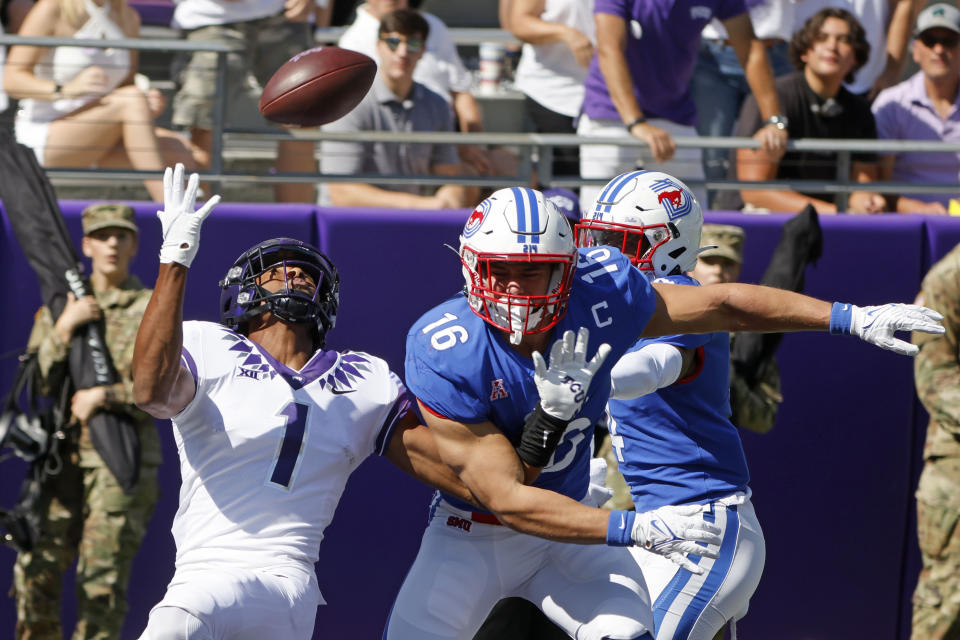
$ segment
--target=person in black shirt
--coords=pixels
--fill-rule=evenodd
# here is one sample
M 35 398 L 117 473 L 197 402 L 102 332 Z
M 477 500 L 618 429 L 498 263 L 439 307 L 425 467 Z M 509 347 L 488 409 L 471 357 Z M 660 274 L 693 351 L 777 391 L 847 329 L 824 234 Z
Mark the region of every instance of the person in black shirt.
M 790 139 L 809 138 L 851 138 L 876 139 L 876 126 L 867 101 L 842 87 L 867 60 L 869 48 L 863 28 L 852 14 L 842 9 L 826 8 L 813 15 L 793 37 L 790 44 L 789 57 L 799 71 L 776 80 L 776 90 L 786 118 L 782 124 L 788 131 Z M 747 181 L 804 179 L 835 181 L 837 173 L 837 154 L 833 152 L 807 151 L 788 151 L 778 161 L 760 149 L 738 149 L 736 155 L 737 179 Z M 745 204 L 776 211 L 796 212 L 809 203 L 820 213 L 837 213 L 833 193 L 807 193 L 790 190 L 745 189 L 740 192 Z M 735 132 L 736 136 L 754 136 L 763 125 L 756 101 L 749 97 L 742 108 Z M 856 191 L 849 194 L 849 213 L 878 213 L 884 211 L 885 201 L 879 193 Z M 878 174 L 875 153 L 853 153 L 851 179 L 857 182 L 876 180 Z

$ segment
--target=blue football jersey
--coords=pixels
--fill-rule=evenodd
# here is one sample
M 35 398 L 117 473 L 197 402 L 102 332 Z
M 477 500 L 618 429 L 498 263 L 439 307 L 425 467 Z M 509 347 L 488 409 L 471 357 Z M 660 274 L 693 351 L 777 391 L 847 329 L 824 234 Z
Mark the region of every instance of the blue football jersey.
M 653 393 L 630 400 L 609 400 L 609 428 L 621 471 L 631 489 L 632 497 L 638 511 L 646 511 L 666 505 L 708 502 L 746 489 L 749 478 L 744 452 L 738 432 L 730 421 L 729 386 L 729 333 L 720 332 L 710 334 L 670 336 L 639 340 L 630 352 L 655 342 L 699 350 L 699 367 L 693 374 Z M 657 279 L 679 285 L 700 285 L 687 275 Z
M 512 348 L 503 333 L 486 323 L 471 310 L 464 294 L 457 294 L 423 315 L 409 330 L 406 347 L 406 380 L 409 390 L 434 413 L 459 422 L 471 424 L 491 421 L 517 446 L 525 420 L 540 400 L 534 382 L 534 363 Z M 609 343 L 612 351 L 592 382 L 584 404 L 566 430 L 556 451 L 533 485 L 559 492 L 579 501 L 587 492 L 593 428 L 603 417 L 610 390 L 610 371 L 614 363 L 634 344 L 655 309 L 655 297 L 648 282 L 619 251 L 606 246 L 580 250 L 567 312 L 553 330 L 554 338 L 585 325 L 590 331 L 588 359 L 592 358 L 600 344 Z M 475 508 L 449 495 L 443 495 L 454 506 L 468 510 Z

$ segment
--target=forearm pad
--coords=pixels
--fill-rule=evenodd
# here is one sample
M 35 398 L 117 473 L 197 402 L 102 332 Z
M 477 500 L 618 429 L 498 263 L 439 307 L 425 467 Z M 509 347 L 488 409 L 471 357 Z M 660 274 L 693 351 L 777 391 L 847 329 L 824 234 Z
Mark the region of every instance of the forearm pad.
M 526 421 L 524 425 L 519 446 L 516 449 L 519 456 L 524 462 L 534 467 L 545 467 L 558 444 L 569 422 L 552 416 L 545 412 L 539 402 L 534 411 Z

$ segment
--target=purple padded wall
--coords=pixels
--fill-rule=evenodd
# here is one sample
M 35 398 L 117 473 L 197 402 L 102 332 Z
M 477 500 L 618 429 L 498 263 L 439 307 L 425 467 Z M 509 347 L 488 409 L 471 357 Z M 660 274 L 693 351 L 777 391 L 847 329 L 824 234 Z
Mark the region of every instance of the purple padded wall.
M 767 542 L 767 566 L 747 617 L 740 624 L 744 636 L 787 640 L 867 637 L 892 640 L 896 638 L 903 594 L 901 561 L 906 548 L 906 521 L 910 507 L 914 409 L 911 361 L 853 339 L 822 334 L 788 334 L 778 353 L 785 398 L 776 427 L 766 436 L 741 431 L 752 477 L 753 498 Z M 923 221 L 902 216 L 871 219 L 823 216 L 824 256 L 807 271 L 806 292 L 819 298 L 862 304 L 892 301 L 912 302 L 922 271 Z M 739 223 L 747 228 L 745 260 L 757 281 L 780 234 L 766 232 L 779 216 L 762 218 L 710 215 L 708 221 Z M 884 259 L 891 247 L 898 247 L 894 260 Z

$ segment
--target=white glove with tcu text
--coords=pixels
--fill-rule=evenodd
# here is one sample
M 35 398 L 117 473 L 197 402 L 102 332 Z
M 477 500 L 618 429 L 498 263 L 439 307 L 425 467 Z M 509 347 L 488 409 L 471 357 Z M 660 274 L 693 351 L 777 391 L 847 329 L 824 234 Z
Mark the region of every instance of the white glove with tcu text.
M 592 359 L 587 363 L 586 358 L 589 330 L 585 327 L 581 327 L 576 335 L 572 330 L 567 330 L 561 338 L 555 341 L 551 348 L 549 369 L 541 353 L 535 351 L 532 355 L 535 367 L 535 382 L 540 398 L 540 404 L 543 411 L 553 417 L 570 421 L 583 404 L 592 379 L 610 352 L 610 346 L 605 343 L 600 345 Z
M 681 567 L 699 575 L 703 570 L 687 558 L 687 554 L 716 558 L 721 540 L 719 527 L 703 520 L 703 505 L 679 505 L 661 507 L 651 511 L 636 514 L 632 534 L 632 538 L 635 544 L 657 554 L 662 555 Z M 709 547 L 697 543 L 706 543 Z
M 161 263 L 176 262 L 186 267 L 190 266 L 198 250 L 200 229 L 203 222 L 220 200 L 220 195 L 214 195 L 200 209 L 194 210 L 200 177 L 195 173 L 191 174 L 185 189 L 184 186 L 184 164 L 178 163 L 174 169 L 166 167 L 163 178 L 164 203 L 162 210 L 158 211 L 157 215 L 161 222 L 163 239 L 159 255 Z
M 911 304 L 893 303 L 876 306 L 860 307 L 850 304 L 834 303 L 830 321 L 830 333 L 852 334 L 867 342 L 902 355 L 915 355 L 918 351 L 918 346 L 894 337 L 896 331 L 917 331 L 941 335 L 945 330 L 941 323 L 943 316 L 939 313 L 926 307 Z

